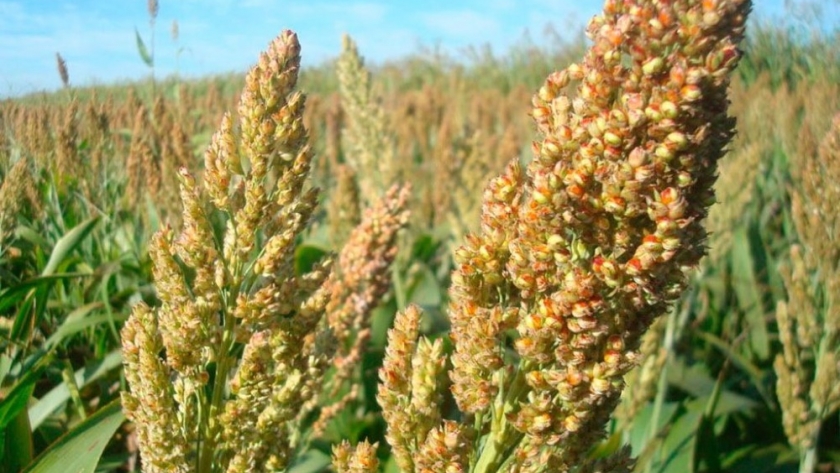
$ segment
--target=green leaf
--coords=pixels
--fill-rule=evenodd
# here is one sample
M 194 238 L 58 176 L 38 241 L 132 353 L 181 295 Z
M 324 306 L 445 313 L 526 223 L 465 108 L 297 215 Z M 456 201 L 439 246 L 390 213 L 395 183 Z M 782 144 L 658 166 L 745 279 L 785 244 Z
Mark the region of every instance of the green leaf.
M 64 273 L 52 275 L 35 277 L 11 287 L 6 288 L 0 292 L 0 314 L 21 301 L 23 294 L 28 292 L 32 289 L 39 289 L 46 286 L 51 283 L 65 279 L 88 276 L 88 274 L 80 273 Z
M 288 471 L 288 473 L 318 473 L 323 471 L 327 466 L 331 464 L 331 460 L 330 456 L 318 450 L 309 450 L 304 454 L 302 459 L 291 468 Z
M 440 245 L 439 241 L 435 239 L 433 235 L 425 233 L 416 238 L 411 250 L 412 261 L 430 262 L 435 256 Z
M 664 402 L 657 418 L 658 421 L 656 426 L 651 425 L 654 415 L 654 407 L 651 402 L 643 408 L 634 419 L 630 428 L 629 437 L 634 456 L 639 457 L 639 463 L 643 464 L 646 457 L 648 458 L 654 455 L 664 436 L 658 435 L 664 431 L 677 411 L 679 404 L 672 402 Z M 649 435 L 652 431 L 655 435 Z
M 696 440 L 697 428 L 705 406 L 705 401 L 695 400 L 684 405 L 684 411 L 676 417 L 670 426 L 659 453 L 659 457 L 661 461 L 659 465 L 660 471 L 664 473 L 684 473 L 693 471 L 691 457 Z
M 717 384 L 715 380 L 709 374 L 705 365 L 697 364 L 688 367 L 679 359 L 669 360 L 669 367 L 667 373 L 669 383 L 681 389 L 698 398 L 706 397 L 714 394 Z M 722 390 L 719 395 L 720 399 L 716 401 L 717 408 L 716 413 L 719 415 L 748 410 L 758 407 L 758 403 L 742 395 L 726 390 Z
M 18 414 L 25 409 L 34 389 L 35 384 L 38 380 L 46 364 L 40 363 L 36 369 L 28 370 L 25 375 L 21 378 L 2 401 L 0 401 L 0 429 L 4 429 Z
M 25 369 L 24 374 L 18 381 L 8 394 L 0 403 L 0 466 L 0 471 L 17 471 L 30 462 L 33 455 L 32 431 L 27 414 L 25 410 L 34 390 L 35 385 L 38 381 L 51 360 L 51 357 L 41 355 L 33 359 L 34 365 L 29 365 L 29 369 Z
M 295 272 L 296 275 L 301 275 L 310 272 L 314 266 L 324 258 L 328 254 L 327 250 L 321 247 L 309 244 L 302 244 L 296 248 L 294 260 Z
M 135 26 L 136 43 L 137 49 L 142 61 L 146 64 L 147 67 L 153 67 L 153 58 L 141 37 L 136 27 Z
M 44 248 L 48 247 L 49 245 L 48 241 L 44 238 L 35 230 L 30 227 L 24 226 L 19 226 L 16 230 L 16 235 L 20 238 L 28 242 L 34 246 Z
M 383 304 L 373 310 L 371 314 L 371 338 L 369 343 L 371 348 L 384 349 L 387 339 L 387 331 L 390 329 L 398 309 L 395 298 L 391 298 Z
M 40 398 L 34 405 L 30 407 L 28 412 L 31 426 L 33 430 L 38 428 L 51 414 L 64 405 L 70 397 L 70 392 L 66 384 L 62 383 Z M 108 354 L 100 361 L 94 364 L 78 370 L 74 373 L 76 384 L 81 388 L 86 386 L 111 371 L 119 367 L 122 362 L 121 351 L 118 349 Z
M 0 385 L 4 385 L 8 384 L 4 381 L 11 371 L 13 361 L 11 357 L 6 354 L 0 354 Z
M 797 452 L 785 444 L 778 444 L 768 445 L 754 444 L 734 452 L 732 457 L 723 463 L 723 468 L 728 473 L 798 473 L 799 460 Z
M 396 304 L 397 310 L 401 310 L 405 308 L 407 304 L 407 293 L 405 277 L 402 271 L 395 269 L 391 272 L 391 284 Z
M 385 464 L 384 469 L 384 473 L 400 473 L 400 472 L 399 468 L 396 462 L 396 458 L 392 455 Z
M 11 334 L 13 340 L 24 342 L 28 340 L 31 329 L 41 318 L 48 304 L 49 286 L 42 284 L 42 281 L 50 281 L 52 276 L 68 277 L 68 274 L 58 275 L 54 274 L 57 269 L 82 242 L 90 233 L 99 221 L 99 216 L 84 221 L 69 231 L 57 241 L 48 261 L 41 273 L 40 277 L 22 284 L 34 284 L 34 288 L 28 293 L 15 319 Z M 3 292 L 0 296 L 0 311 L 17 302 L 17 298 Z M 23 290 L 17 286 L 9 290 L 19 292 Z M 34 311 L 29 310 L 34 301 L 35 307 Z
M 725 372 L 722 372 L 716 382 L 712 393 L 709 397 L 706 407 L 697 427 L 697 434 L 692 455 L 693 458 L 692 463 L 693 471 L 701 471 L 701 467 L 705 465 L 705 471 L 709 473 L 718 473 L 722 471 L 719 457 L 721 450 L 717 440 L 717 436 L 715 430 L 715 421 L 717 406 L 720 400 Z
M 40 455 L 23 473 L 93 473 L 108 442 L 115 432 L 125 419 L 119 400 L 114 400 L 63 436 Z
M 103 314 L 96 316 L 89 316 L 87 315 L 105 306 L 102 302 L 93 302 L 77 308 L 67 315 L 61 325 L 49 338 L 46 342 L 46 347 L 51 348 L 58 344 L 63 340 L 79 332 L 102 323 L 108 322 L 110 318 L 108 314 Z
M 99 217 L 95 216 L 81 223 L 72 229 L 65 235 L 61 237 L 55 246 L 48 262 L 41 274 L 44 276 L 52 275 L 56 269 L 79 245 L 90 233 L 99 221 Z
M 698 471 L 692 468 L 698 449 L 702 448 L 698 442 L 708 445 L 711 441 L 702 435 L 718 435 L 718 431 L 727 414 L 752 407 L 757 403 L 740 395 L 720 389 L 716 391 L 716 383 L 705 371 L 702 366 L 687 369 L 679 362 L 671 362 L 667 370 L 669 381 L 684 379 L 673 384 L 699 397 L 684 403 L 664 402 L 657 420 L 657 425 L 650 425 L 653 421 L 654 405 L 649 404 L 635 417 L 630 429 L 629 439 L 639 466 L 648 466 L 647 470 L 636 470 L 662 473 L 680 473 Z M 708 427 L 703 424 L 703 416 L 708 417 L 710 431 L 704 434 L 702 429 Z M 713 459 L 707 459 L 706 466 L 714 465 L 720 457 Z M 722 455 L 721 451 L 709 452 L 715 455 Z
M 775 403 L 774 398 L 770 391 L 765 384 L 766 375 L 761 369 L 752 363 L 723 340 L 712 334 L 700 331 L 695 334 L 711 345 L 723 352 L 733 364 L 735 366 L 745 372 L 750 378 L 753 384 L 768 406 L 774 407 Z
M 160 227 L 160 221 L 161 219 L 158 206 L 152 198 L 151 194 L 146 194 L 145 201 L 146 213 L 148 220 L 148 227 L 152 232 L 156 232 Z
M 22 411 L 16 415 L 6 427 L 0 430 L 0 468 L 3 473 L 14 473 L 19 471 L 26 465 L 30 463 L 34 454 L 34 447 L 32 439 L 31 430 L 26 413 Z
M 740 309 L 744 312 L 746 319 L 749 324 L 749 339 L 752 350 L 759 359 L 766 360 L 770 354 L 770 345 L 768 331 L 764 316 L 764 311 L 762 299 L 762 291 L 755 273 L 755 263 L 753 258 L 751 245 L 747 229 L 739 228 L 733 236 L 732 251 L 732 283 Z
M 409 304 L 416 304 L 422 307 L 426 307 L 431 308 L 440 306 L 443 297 L 440 285 L 432 270 L 425 264 L 418 264 L 417 270 L 413 275 L 409 289 L 407 291 L 406 297 Z

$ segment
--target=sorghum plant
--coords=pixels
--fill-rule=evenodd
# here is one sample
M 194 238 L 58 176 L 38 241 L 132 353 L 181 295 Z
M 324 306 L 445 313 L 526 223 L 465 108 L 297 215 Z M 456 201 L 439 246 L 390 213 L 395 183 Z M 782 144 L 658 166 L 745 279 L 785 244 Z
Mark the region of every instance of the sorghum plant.
M 838 237 L 840 233 L 840 220 L 835 209 L 840 192 L 840 114 L 834 120 L 831 128 L 816 153 L 798 157 L 794 174 L 796 188 L 792 195 L 792 213 L 802 245 L 793 246 L 790 253 L 791 261 L 782 269 L 789 300 L 778 304 L 776 315 L 783 350 L 775 359 L 774 367 L 778 377 L 777 389 L 784 429 L 789 441 L 800 453 L 800 473 L 814 472 L 818 457 L 817 449 L 822 422 L 840 408 L 840 315 L 836 299 L 840 293 L 840 274 Z
M 344 136 L 348 147 L 345 157 L 355 173 L 359 183 L 359 191 L 363 202 L 369 203 L 393 182 L 397 172 L 394 140 L 387 125 L 384 111 L 375 100 L 371 85 L 370 73 L 366 68 L 355 43 L 348 35 L 343 40 L 343 51 L 336 65 L 342 104 L 348 119 L 348 124 Z
M 372 207 L 366 210 L 360 224 L 351 231 L 349 238 L 338 256 L 334 270 L 324 286 L 330 295 L 326 308 L 326 323 L 336 339 L 332 362 L 334 369 L 328 373 L 329 377 L 322 392 L 322 411 L 312 430 L 319 434 L 330 419 L 356 397 L 357 391 L 353 384 L 355 371 L 360 364 L 370 336 L 370 319 L 373 311 L 390 288 L 391 279 L 389 271 L 397 255 L 397 241 L 398 231 L 407 225 L 409 214 L 406 209 L 410 188 L 395 185 Z
M 379 398 L 388 427 L 388 439 L 401 470 L 408 472 L 472 471 L 481 472 L 630 471 L 630 458 L 626 448 L 606 460 L 589 461 L 587 453 L 605 435 L 605 426 L 622 393 L 625 374 L 638 363 L 640 338 L 655 319 L 669 308 L 687 285 L 687 275 L 706 252 L 706 232 L 702 223 L 713 200 L 717 165 L 733 135 L 734 120 L 726 115 L 729 78 L 737 63 L 750 0 L 692 0 L 656 1 L 606 0 L 603 13 L 592 19 L 587 32 L 594 43 L 580 63 L 550 75 L 533 99 L 533 116 L 542 139 L 533 145 L 534 158 L 524 171 L 516 160 L 485 189 L 479 234 L 470 235 L 456 253 L 451 292 L 452 392 L 463 416 L 460 421 L 439 419 L 443 352 L 418 335 L 416 309 L 398 315 L 382 370 Z M 348 450 L 338 449 L 340 472 L 347 462 Z
M 335 184 L 330 196 L 326 211 L 331 243 L 335 246 L 343 244 L 346 240 L 350 231 L 360 220 L 360 200 L 358 184 L 355 173 L 351 167 L 345 164 L 340 164 L 334 167 Z
M 39 211 L 42 205 L 37 188 L 37 180 L 32 171 L 29 159 L 20 158 L 7 170 L 5 175 L 0 177 L 0 257 L 7 251 L 7 242 L 12 236 L 20 218 L 33 218 Z
M 489 164 L 480 158 L 480 154 L 489 152 L 486 136 L 478 132 L 473 132 L 471 136 L 463 138 L 454 145 L 453 156 L 448 157 L 451 162 L 451 169 L 446 170 L 453 176 L 449 179 L 447 219 L 455 242 L 461 242 L 466 234 L 477 227 L 477 217 L 480 213 L 481 197 L 484 184 L 492 175 Z
M 78 103 L 74 99 L 65 110 L 58 123 L 56 123 L 55 162 L 52 169 L 54 181 L 62 194 L 67 193 L 71 184 L 77 185 L 81 177 L 85 175 L 84 163 L 80 158 L 79 147 L 77 141 L 79 137 L 78 126 Z
M 68 88 L 70 84 L 69 83 L 69 74 L 67 65 L 65 60 L 60 53 L 56 52 L 56 62 L 57 70 L 60 79 L 62 83 L 63 87 Z
M 122 332 L 125 376 L 131 391 L 122 393 L 125 413 L 135 423 L 144 472 L 253 472 L 282 470 L 291 464 L 298 448 L 306 441 L 305 414 L 316 408 L 325 375 L 338 345 L 343 366 L 353 366 L 356 347 L 365 341 L 365 318 L 378 301 L 394 254 L 395 233 L 404 225 L 406 191 L 395 188 L 369 211 L 338 257 L 339 270 L 331 273 L 331 261 L 321 261 L 308 272 L 296 271 L 293 257 L 297 238 L 309 223 L 318 193 L 305 185 L 312 158 L 302 118 L 305 96 L 293 91 L 298 77 L 300 47 L 296 35 L 288 30 L 274 40 L 247 77 L 236 119 L 226 114 L 206 153 L 202 186 L 184 169 L 180 170 L 183 229 L 177 234 L 167 227 L 157 233 L 150 250 L 160 307 L 136 306 Z
M 664 343 L 666 333 L 668 317 L 661 317 L 655 321 L 641 339 L 638 353 L 641 359 L 640 365 L 625 376 L 625 386 L 621 400 L 614 413 L 618 428 L 628 432 L 633 423 L 633 421 L 643 408 L 656 396 L 663 370 L 668 360 L 669 351 Z

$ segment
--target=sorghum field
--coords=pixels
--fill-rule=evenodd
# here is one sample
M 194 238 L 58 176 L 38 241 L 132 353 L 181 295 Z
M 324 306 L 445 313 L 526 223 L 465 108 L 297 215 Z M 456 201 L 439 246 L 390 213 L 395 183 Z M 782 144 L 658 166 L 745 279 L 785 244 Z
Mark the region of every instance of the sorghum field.
M 292 472 L 838 472 L 840 463 L 840 36 L 748 22 L 749 0 L 608 1 L 579 42 L 543 46 L 525 43 L 504 57 L 482 56 L 468 64 L 420 55 L 369 69 L 351 37 L 333 65 L 301 70 L 298 36 L 286 30 L 270 43 L 249 74 L 184 81 L 171 78 L 117 86 L 72 88 L 72 66 L 57 58 L 64 90 L 0 101 L 0 472 Z

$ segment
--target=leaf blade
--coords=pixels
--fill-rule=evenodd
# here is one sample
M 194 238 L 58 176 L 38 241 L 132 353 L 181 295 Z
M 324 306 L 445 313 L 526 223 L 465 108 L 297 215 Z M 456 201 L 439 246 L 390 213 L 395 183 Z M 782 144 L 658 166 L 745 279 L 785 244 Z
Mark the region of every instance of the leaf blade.
M 140 56 L 142 61 L 146 64 L 147 67 L 153 67 L 153 59 L 140 34 L 136 27 L 135 28 L 136 44 L 138 52 Z
M 24 473 L 93 473 L 108 442 L 115 432 L 125 419 L 120 402 L 118 398 L 105 406 L 55 442 L 24 470 Z

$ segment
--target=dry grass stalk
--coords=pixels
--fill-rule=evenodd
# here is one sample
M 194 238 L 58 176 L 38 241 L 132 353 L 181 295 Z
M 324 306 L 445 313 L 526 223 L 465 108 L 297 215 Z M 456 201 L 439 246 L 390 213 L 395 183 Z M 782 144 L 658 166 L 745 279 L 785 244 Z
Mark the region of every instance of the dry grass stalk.
M 746 207 L 753 198 L 757 178 L 764 172 L 775 149 L 781 148 L 789 156 L 816 156 L 819 140 L 826 132 L 832 116 L 840 107 L 840 86 L 829 81 L 799 83 L 795 86 L 775 89 L 771 86 L 770 74 L 765 73 L 749 85 L 739 80 L 732 82 L 732 113 L 739 119 L 739 132 L 733 144 L 732 151 L 720 164 L 720 178 L 716 185 L 717 203 L 710 212 L 708 226 L 711 232 L 709 263 L 717 262 L 731 247 L 732 235 L 743 215 Z
M 339 162 L 339 157 L 342 153 L 341 133 L 344 122 L 344 112 L 341 106 L 340 96 L 334 93 L 331 98 L 326 109 L 325 124 L 325 161 L 331 166 L 337 166 Z
M 161 171 L 159 156 L 155 152 L 150 142 L 153 138 L 148 132 L 150 126 L 146 109 L 142 106 L 137 109 L 134 120 L 131 142 L 126 165 L 127 177 L 127 184 L 126 199 L 130 202 L 138 202 L 147 196 L 156 197 L 160 191 L 163 178 Z
M 3 108 L 0 108 L 0 169 L 5 169 L 10 167 L 10 162 L 12 151 L 12 146 L 10 133 L 7 128 L 9 120 L 9 116 Z
M 26 112 L 22 113 L 20 120 L 24 123 L 16 123 L 14 129 L 23 131 L 17 143 L 25 143 L 28 149 L 28 155 L 32 157 L 36 168 L 41 169 L 50 169 L 54 165 L 53 154 L 53 142 L 51 138 L 51 128 L 50 123 L 52 118 L 46 106 L 38 106 Z

